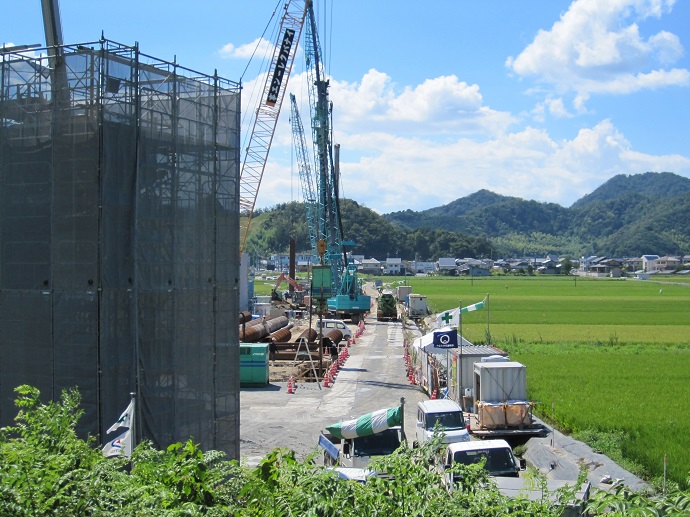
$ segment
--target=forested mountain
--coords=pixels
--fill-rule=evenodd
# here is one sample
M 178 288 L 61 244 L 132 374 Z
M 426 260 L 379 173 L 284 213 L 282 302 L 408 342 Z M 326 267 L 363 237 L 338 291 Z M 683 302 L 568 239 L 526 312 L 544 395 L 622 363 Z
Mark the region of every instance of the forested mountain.
M 356 241 L 353 253 L 384 260 L 388 256 L 432 261 L 440 257 L 504 257 L 553 253 L 575 257 L 583 255 L 638 256 L 647 253 L 666 255 L 690 254 L 690 179 L 671 173 L 651 173 L 616 176 L 568 208 L 552 203 L 546 203 L 495 194 L 484 189 L 443 206 L 417 212 L 410 209 L 381 216 L 351 200 L 342 200 L 341 205 L 345 239 Z M 257 218 L 246 250 L 261 253 L 286 250 L 290 238 L 296 238 L 298 250 L 308 250 L 308 237 L 304 206 L 300 202 L 278 206 Z
M 430 260 L 440 257 L 495 256 L 495 250 L 488 239 L 482 236 L 472 236 L 441 229 L 405 229 L 385 219 L 374 211 L 348 199 L 341 199 L 340 204 L 344 230 L 344 240 L 356 242 L 355 246 L 347 249 L 353 253 L 384 260 L 388 257 L 403 257 L 407 259 Z M 295 238 L 297 251 L 305 251 L 310 249 L 308 230 L 306 222 L 305 208 L 303 203 L 292 202 L 279 205 L 261 214 L 252 221 L 250 234 L 245 249 L 246 253 L 264 256 L 274 252 L 286 252 L 289 248 L 289 241 Z
M 674 197 L 680 194 L 690 191 L 690 179 L 668 172 L 655 173 L 649 172 L 643 174 L 633 175 L 617 175 L 609 180 L 593 192 L 584 196 L 573 204 L 571 208 L 582 208 L 600 201 L 606 201 L 623 197 L 629 194 L 640 193 L 648 197 L 661 199 Z

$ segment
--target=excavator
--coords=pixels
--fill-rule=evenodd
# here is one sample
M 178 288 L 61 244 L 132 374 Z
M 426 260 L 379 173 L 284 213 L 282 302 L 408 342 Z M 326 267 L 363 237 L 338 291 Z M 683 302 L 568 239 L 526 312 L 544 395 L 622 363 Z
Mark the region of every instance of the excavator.
M 271 293 L 271 297 L 273 301 L 282 301 L 283 298 L 279 292 L 278 289 L 283 282 L 287 281 L 289 285 L 294 288 L 293 299 L 293 303 L 302 303 L 304 295 L 304 289 L 302 285 L 292 278 L 288 276 L 283 273 L 281 273 L 278 277 L 275 285 Z

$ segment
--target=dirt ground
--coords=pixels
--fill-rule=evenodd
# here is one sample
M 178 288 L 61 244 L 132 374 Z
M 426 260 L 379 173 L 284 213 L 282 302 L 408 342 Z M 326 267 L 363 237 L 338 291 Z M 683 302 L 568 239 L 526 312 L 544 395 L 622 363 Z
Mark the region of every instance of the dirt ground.
M 288 361 L 270 361 L 269 366 L 269 382 L 287 382 L 291 375 L 299 382 L 314 382 L 309 361 L 301 361 L 295 362 L 294 360 Z M 291 341 L 295 341 L 309 326 L 309 319 L 294 319 L 293 326 L 290 330 L 292 335 Z M 322 364 L 324 368 L 329 368 L 331 363 L 330 356 L 324 355 L 322 359 Z M 318 372 L 318 355 L 313 356 L 314 364 Z

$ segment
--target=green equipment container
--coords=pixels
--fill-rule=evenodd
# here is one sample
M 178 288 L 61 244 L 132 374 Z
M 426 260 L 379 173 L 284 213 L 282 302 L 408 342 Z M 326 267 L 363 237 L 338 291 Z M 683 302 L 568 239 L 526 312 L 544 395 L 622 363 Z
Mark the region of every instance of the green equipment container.
M 265 343 L 240 343 L 240 386 L 266 386 L 269 382 L 269 344 Z

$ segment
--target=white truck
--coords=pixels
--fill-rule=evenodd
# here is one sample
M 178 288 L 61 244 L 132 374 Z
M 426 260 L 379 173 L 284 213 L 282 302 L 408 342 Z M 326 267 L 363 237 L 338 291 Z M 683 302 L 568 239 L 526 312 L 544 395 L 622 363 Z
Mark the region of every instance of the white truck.
M 532 404 L 527 398 L 526 368 L 523 364 L 503 358 L 492 360 L 485 358 L 473 364 L 473 388 L 469 390 L 472 394 L 469 404 L 475 408 L 469 419 L 469 432 L 479 438 L 493 438 L 511 436 L 537 436 L 546 434 L 547 429 L 532 418 Z
M 319 444 L 324 450 L 324 465 L 331 466 L 366 469 L 373 458 L 391 454 L 401 446 L 402 442 L 401 426 L 396 426 L 370 435 L 351 438 L 338 438 L 329 433 L 322 433 L 319 439 Z
M 507 441 L 502 439 L 489 439 L 450 444 L 444 453 L 443 470 L 443 480 L 449 491 L 453 491 L 457 483 L 462 483 L 461 473 L 451 471 L 453 466 L 460 464 L 465 465 L 477 464 L 485 459 L 484 467 L 493 479 L 499 491 L 504 495 L 510 497 L 525 497 L 531 499 L 544 499 L 544 492 L 541 485 L 535 485 L 533 481 L 521 475 L 521 471 L 526 470 L 526 461 L 516 457 Z M 591 486 L 589 482 L 584 482 L 578 486 L 576 481 L 569 481 L 545 478 L 545 488 L 549 492 L 548 499 L 558 506 L 558 490 L 576 486 L 572 494 L 573 499 L 564 505 L 562 515 L 569 517 L 582 516 L 590 494 Z
M 466 442 L 470 440 L 470 436 L 466 424 L 461 407 L 455 402 L 449 399 L 434 399 L 419 402 L 417 408 L 417 416 L 415 442 L 418 446 L 432 438 L 436 428 L 443 433 L 442 443 L 447 443 Z

